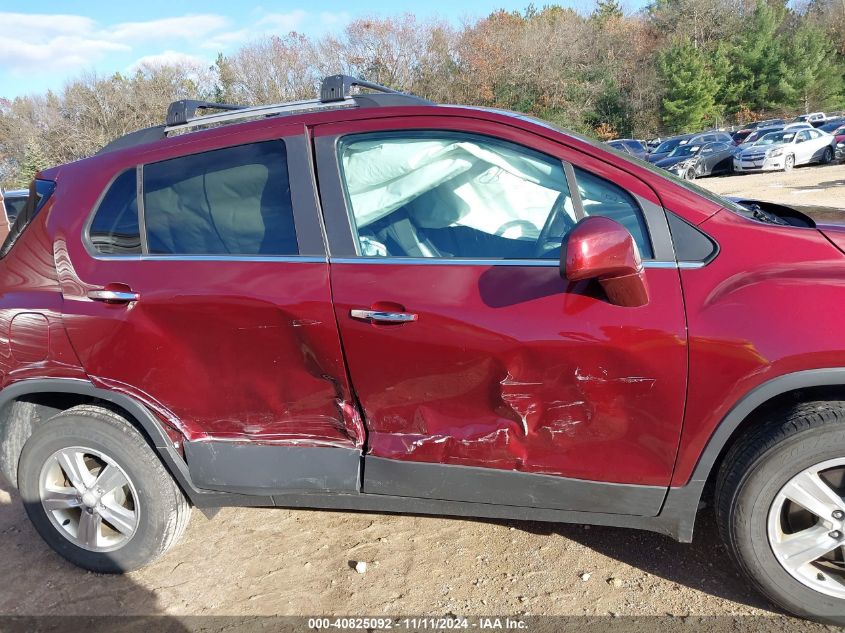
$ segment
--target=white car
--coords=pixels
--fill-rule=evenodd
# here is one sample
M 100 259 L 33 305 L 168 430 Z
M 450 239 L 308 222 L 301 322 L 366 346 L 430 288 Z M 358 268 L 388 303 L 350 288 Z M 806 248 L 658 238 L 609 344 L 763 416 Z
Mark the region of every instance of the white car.
M 788 171 L 797 165 L 809 164 L 813 162 L 828 163 L 833 160 L 835 150 L 834 145 L 835 137 L 818 129 L 786 129 L 766 134 L 749 146 L 736 153 L 733 162 L 735 172 L 779 170 Z
M 793 121 L 800 122 L 806 122 L 812 124 L 824 122 L 826 119 L 826 114 L 823 112 L 814 112 L 816 113 L 811 113 L 797 116 Z

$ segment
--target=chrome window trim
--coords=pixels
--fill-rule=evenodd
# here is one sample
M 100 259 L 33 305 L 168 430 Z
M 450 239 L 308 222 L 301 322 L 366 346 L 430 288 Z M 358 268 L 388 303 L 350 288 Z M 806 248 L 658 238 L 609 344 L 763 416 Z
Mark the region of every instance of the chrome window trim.
M 188 261 L 210 262 L 214 261 L 241 262 L 271 262 L 294 263 L 327 263 L 328 259 L 324 256 L 293 256 L 229 255 L 177 255 L 155 254 L 146 254 L 142 255 L 99 255 L 92 259 L 107 261 Z
M 495 266 L 547 267 L 560 268 L 560 261 L 556 259 L 535 260 L 531 259 L 467 259 L 455 258 L 451 259 L 435 258 L 385 257 L 345 257 L 333 258 L 329 257 L 329 264 L 380 264 L 433 265 Z M 700 262 L 688 262 L 658 261 L 650 260 L 643 263 L 644 268 L 657 269 L 701 268 L 704 264 Z

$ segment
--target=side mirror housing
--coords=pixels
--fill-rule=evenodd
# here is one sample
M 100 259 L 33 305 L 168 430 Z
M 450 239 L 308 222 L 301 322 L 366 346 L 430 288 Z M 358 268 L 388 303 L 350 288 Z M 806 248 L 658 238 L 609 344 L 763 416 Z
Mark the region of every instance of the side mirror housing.
M 626 307 L 638 307 L 648 304 L 647 282 L 639 250 L 631 233 L 620 223 L 607 217 L 593 216 L 582 219 L 568 235 L 565 248 L 561 250 L 560 275 L 570 281 L 598 280 L 604 290 L 610 303 Z

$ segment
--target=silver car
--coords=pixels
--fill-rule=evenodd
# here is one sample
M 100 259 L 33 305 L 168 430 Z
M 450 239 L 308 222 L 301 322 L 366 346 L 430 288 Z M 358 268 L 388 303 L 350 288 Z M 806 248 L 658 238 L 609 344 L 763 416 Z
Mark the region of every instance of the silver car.
M 827 163 L 833 161 L 835 137 L 818 129 L 785 129 L 780 131 L 767 133 L 748 147 L 744 147 L 734 155 L 734 172 L 782 170 L 789 171 L 795 166 L 816 162 Z

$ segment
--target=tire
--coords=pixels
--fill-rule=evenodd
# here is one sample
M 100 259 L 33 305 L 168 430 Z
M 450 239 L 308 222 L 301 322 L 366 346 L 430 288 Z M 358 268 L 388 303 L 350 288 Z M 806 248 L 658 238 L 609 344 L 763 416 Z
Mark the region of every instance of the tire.
M 684 173 L 684 179 L 690 181 L 695 180 L 697 176 L 696 171 L 696 167 L 691 167 L 687 169 L 686 169 Z
M 787 172 L 791 171 L 795 165 L 795 159 L 793 155 L 789 155 L 785 157 L 784 164 L 784 171 Z
M 42 538 L 57 552 L 77 566 L 99 573 L 122 573 L 140 568 L 152 562 L 175 544 L 185 531 L 190 517 L 190 507 L 180 490 L 143 436 L 125 418 L 101 406 L 81 405 L 60 413 L 36 428 L 23 447 L 18 466 L 18 484 L 27 514 Z
M 722 537 L 739 567 L 758 590 L 784 609 L 799 616 L 839 625 L 845 624 L 845 560 L 842 555 L 845 538 L 845 449 L 845 401 L 807 403 L 795 406 L 742 438 L 731 448 L 724 459 L 716 484 L 716 515 Z M 811 512 L 788 497 L 800 498 L 798 483 L 807 489 L 830 492 L 836 496 L 819 496 L 826 501 L 816 507 L 818 513 Z M 795 552 L 789 548 L 805 542 L 812 542 L 811 555 L 827 549 L 820 558 L 801 565 L 790 565 L 794 571 L 788 571 L 789 560 L 796 561 Z M 806 488 L 806 481 L 821 482 L 821 487 Z M 810 474 L 818 469 L 827 482 Z M 789 538 L 806 538 L 811 540 L 788 542 Z
M 834 153 L 832 148 L 830 146 L 826 147 L 821 160 L 821 164 L 828 164 L 832 162 L 834 157 Z

